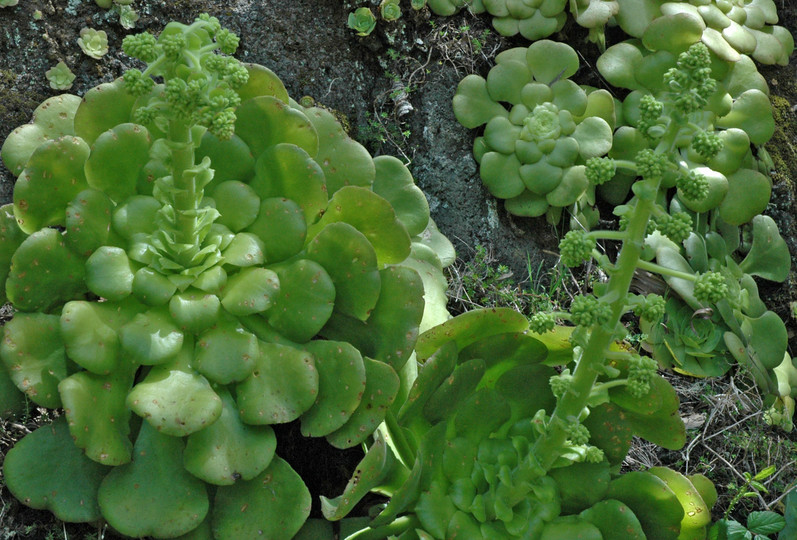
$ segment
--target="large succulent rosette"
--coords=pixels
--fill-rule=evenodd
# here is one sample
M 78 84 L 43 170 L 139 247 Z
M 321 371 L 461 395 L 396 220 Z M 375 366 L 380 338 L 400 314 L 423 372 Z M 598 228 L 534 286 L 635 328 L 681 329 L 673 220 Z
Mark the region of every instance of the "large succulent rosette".
M 347 448 L 365 441 L 381 421 L 399 391 L 399 373 L 410 357 L 419 329 L 447 319 L 442 265 L 453 260 L 451 245 L 433 226 L 426 201 L 404 164 L 391 157 L 372 158 L 363 147 L 348 137 L 330 111 L 302 107 L 290 100 L 281 81 L 264 66 L 249 65 L 249 81 L 241 90 L 234 136 L 225 141 L 196 128 L 196 164 L 184 170 L 191 189 L 178 188 L 169 175 L 175 150 L 156 121 L 143 125 L 130 122 L 140 103 L 117 81 L 92 88 L 83 99 L 68 95 L 51 98 L 38 108 L 31 123 L 15 130 L 3 146 L 2 158 L 17 178 L 13 203 L 0 211 L 0 260 L 5 294 L 17 313 L 6 325 L 0 353 L 4 409 L 19 407 L 9 381 L 38 406 L 65 409 L 61 417 L 24 438 L 5 458 L 4 473 L 9 490 L 31 507 L 48 509 L 65 521 L 85 522 L 103 519 L 124 535 L 170 538 L 191 532 L 193 538 L 292 538 L 310 512 L 310 495 L 302 479 L 275 451 L 277 443 L 271 424 L 299 421 L 304 437 L 324 437 L 334 447 Z M 183 242 L 173 223 L 191 219 L 192 242 Z M 175 217 L 176 200 L 187 197 L 198 209 Z

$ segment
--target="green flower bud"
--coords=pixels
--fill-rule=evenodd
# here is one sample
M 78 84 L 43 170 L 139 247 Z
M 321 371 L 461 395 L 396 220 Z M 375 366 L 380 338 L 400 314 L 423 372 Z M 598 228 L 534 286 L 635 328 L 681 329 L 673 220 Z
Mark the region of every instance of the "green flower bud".
M 687 198 L 694 201 L 701 201 L 708 195 L 709 189 L 709 183 L 705 176 L 690 170 L 687 174 L 680 175 L 676 181 L 676 185 Z
M 562 263 L 569 267 L 575 267 L 580 265 L 591 258 L 592 251 L 596 245 L 596 240 L 583 231 L 577 230 L 570 230 L 560 242 L 559 246 L 560 252 L 560 256 Z
M 608 322 L 612 314 L 611 306 L 590 295 L 579 295 L 574 298 L 570 308 L 572 321 L 578 325 L 586 327 L 597 325 L 602 325 Z
M 697 300 L 704 303 L 716 303 L 725 298 L 728 294 L 728 287 L 723 276 L 717 272 L 706 272 L 697 276 L 694 288 L 694 295 Z

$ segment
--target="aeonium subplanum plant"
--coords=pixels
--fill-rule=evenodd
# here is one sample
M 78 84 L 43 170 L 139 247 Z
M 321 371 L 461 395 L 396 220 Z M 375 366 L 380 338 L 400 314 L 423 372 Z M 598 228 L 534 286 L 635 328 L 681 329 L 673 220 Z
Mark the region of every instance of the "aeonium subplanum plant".
M 298 421 L 304 437 L 324 437 L 334 447 L 347 448 L 363 442 L 381 422 L 399 390 L 400 376 L 420 331 L 447 319 L 442 266 L 454 258 L 451 246 L 430 221 L 427 202 L 403 164 L 391 157 L 374 158 L 347 135 L 332 114 L 320 108 L 304 108 L 290 99 L 281 81 L 266 67 L 241 64 L 232 57 L 239 39 L 212 17 L 202 16 L 191 24 L 169 23 L 159 35 L 141 34 L 124 39 L 124 51 L 147 65 L 89 91 L 83 99 L 68 94 L 49 99 L 35 111 L 33 122 L 14 131 L 2 146 L 2 159 L 17 177 L 13 203 L 0 210 L 0 259 L 5 295 L 17 312 L 5 327 L 0 353 L 3 410 L 18 408 L 8 388 L 13 385 L 39 406 L 64 409 L 63 416 L 23 438 L 6 456 L 3 475 L 11 492 L 28 506 L 48 509 L 64 521 L 87 522 L 103 519 L 127 537 L 293 538 L 310 512 L 310 495 L 302 479 L 276 451 L 274 424 Z
M 422 334 L 415 347 L 420 369 L 404 403 L 388 412 L 385 423 L 344 494 L 324 504 L 327 519 L 340 519 L 369 488 L 392 496 L 368 526 L 350 535 L 348 539 L 526 538 L 536 540 L 583 538 L 600 540 L 706 538 L 717 493 L 710 481 L 699 475 L 689 477 L 662 467 L 622 474 L 619 467 L 635 434 L 667 449 L 679 449 L 685 442 L 685 428 L 678 414 L 678 399 L 670 384 L 656 373 L 656 361 L 618 345 L 629 333 L 620 320 L 629 313 L 655 324 L 665 313 L 665 300 L 657 294 L 640 295 L 629 292 L 634 274 L 639 268 L 667 275 L 670 269 L 655 262 L 647 239 L 655 227 L 675 236 L 693 225 L 679 217 L 676 224 L 656 218 L 663 215 L 661 182 L 667 173 L 679 175 L 678 185 L 699 200 L 709 194 L 705 179 L 687 169 L 672 151 L 680 137 L 691 131 L 689 116 L 705 107 L 712 81 L 708 78 L 671 93 L 683 106 L 663 130 L 655 148 L 646 148 L 630 161 L 591 160 L 584 168 L 593 183 L 612 177 L 615 168 L 626 168 L 637 178 L 632 187 L 634 198 L 618 211 L 622 219 L 622 230 L 570 230 L 560 243 L 561 260 L 569 267 L 593 260 L 608 274 L 608 281 L 595 285 L 593 294 L 576 295 L 568 312 L 537 313 L 529 320 L 507 308 L 464 313 Z M 720 271 L 709 270 L 679 276 L 691 282 L 696 301 L 717 303 L 729 296 L 729 287 Z M 708 66 L 709 54 L 700 43 L 683 52 L 672 76 L 681 80 Z M 613 261 L 597 250 L 597 239 L 620 241 L 618 257 Z M 558 319 L 572 323 L 567 329 L 555 326 Z
M 485 78 L 471 74 L 460 82 L 453 100 L 453 108 L 458 121 L 467 128 L 484 127 L 484 133 L 474 142 L 474 155 L 479 164 L 480 177 L 491 194 L 505 200 L 506 210 L 515 215 L 533 217 L 545 215 L 551 223 L 559 223 L 564 208 L 568 208 L 581 227 L 591 227 L 598 219 L 592 208 L 595 187 L 586 175 L 586 160 L 605 155 L 612 147 L 612 133 L 615 126 L 615 103 L 611 95 L 604 90 L 585 89 L 569 79 L 579 68 L 579 59 L 574 49 L 563 43 L 543 39 L 526 48 L 515 48 L 503 52 L 496 57 L 496 64 Z

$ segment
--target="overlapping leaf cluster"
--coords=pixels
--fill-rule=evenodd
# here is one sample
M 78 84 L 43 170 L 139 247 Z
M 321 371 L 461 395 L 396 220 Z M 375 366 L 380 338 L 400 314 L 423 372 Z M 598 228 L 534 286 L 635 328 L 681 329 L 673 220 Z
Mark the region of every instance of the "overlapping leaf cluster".
M 701 376 L 723 374 L 735 361 L 751 369 L 765 395 L 771 420 L 789 430 L 793 408 L 795 363 L 786 353 L 785 324 L 761 302 L 753 276 L 778 282 L 787 279 L 790 255 L 772 220 L 762 216 L 772 194 L 771 161 L 763 145 L 772 137 L 775 127 L 767 84 L 753 61 L 784 64 L 794 47 L 792 36 L 777 24 L 777 14 L 773 2 L 661 2 L 654 0 L 622 0 L 614 20 L 633 38 L 610 46 L 597 60 L 597 68 L 607 82 L 625 92 L 621 101 L 568 81 L 571 91 L 564 97 L 564 79 L 574 75 L 579 67 L 575 54 L 566 55 L 567 46 L 544 41 L 500 54 L 486 79 L 471 74 L 461 82 L 453 102 L 458 121 L 469 128 L 486 126 L 473 147 L 483 182 L 491 194 L 504 199 L 508 212 L 523 216 L 545 215 L 556 224 L 564 212 L 572 229 L 590 229 L 597 223 L 596 196 L 615 206 L 621 227 L 625 226 L 631 187 L 640 176 L 661 173 L 657 205 L 651 220 L 646 257 L 667 268 L 665 277 L 673 292 L 664 326 L 648 325 L 651 350 L 662 366 Z M 536 100 L 547 100 L 544 111 L 559 110 L 565 102 L 573 111 L 574 95 L 581 98 L 575 119 L 578 126 L 599 125 L 606 129 L 583 129 L 590 141 L 573 132 L 579 151 L 562 171 L 562 121 L 545 123 L 560 141 L 546 143 L 551 152 L 529 152 L 529 125 L 539 126 Z M 695 300 L 692 287 L 697 275 L 711 271 L 721 274 L 732 300 Z M 706 335 L 693 331 L 691 312 L 710 319 L 715 328 Z M 563 261 L 570 261 L 577 243 L 565 242 L 562 253 Z M 550 60 L 547 81 L 536 79 L 536 70 Z M 768 345 L 754 338 L 754 330 L 775 337 Z M 664 136 L 675 126 L 680 126 L 677 139 Z M 528 66 L 522 66 L 524 50 Z
M 529 321 L 512 310 L 501 308 L 466 313 L 422 334 L 415 349 L 423 366 L 393 424 L 388 424 L 389 447 L 379 438 L 359 467 L 362 473 L 340 497 L 325 502 L 324 511 L 329 519 L 339 519 L 369 488 L 390 493 L 391 500 L 364 530 L 348 538 L 531 538 L 674 538 L 680 533 L 705 531 L 716 495 L 712 484 L 702 476 L 686 477 L 664 467 L 617 477 L 618 470 L 635 434 L 667 448 L 678 448 L 686 437 L 678 412 L 678 400 L 672 387 L 648 367 L 636 372 L 634 357 L 616 348 L 605 372 L 599 377 L 579 421 L 569 421 L 564 437 L 541 453 L 550 441 L 556 405 L 573 383 L 569 370 L 575 364 L 566 331 L 553 335 L 529 333 Z M 645 381 L 646 388 L 639 393 L 625 383 L 630 380 Z
M 23 395 L 39 406 L 64 409 L 63 417 L 25 437 L 5 458 L 4 477 L 11 492 L 34 508 L 47 508 L 63 520 L 81 522 L 103 519 L 125 536 L 169 538 L 189 533 L 196 538 L 291 538 L 310 512 L 310 494 L 298 474 L 277 453 L 273 424 L 298 421 L 305 437 L 325 437 L 331 445 L 345 449 L 363 442 L 381 422 L 399 390 L 399 374 L 410 357 L 419 330 L 446 319 L 442 264 L 452 259 L 451 245 L 435 228 L 425 199 L 404 164 L 392 157 L 372 158 L 325 109 L 302 107 L 290 99 L 281 81 L 266 67 L 243 64 L 219 52 L 234 53 L 238 39 L 206 15 L 191 24 L 169 23 L 157 39 L 147 33 L 126 39 L 125 49 L 146 62 L 147 68 L 90 90 L 83 99 L 65 94 L 40 104 L 31 123 L 14 130 L 2 147 L 3 161 L 17 177 L 13 203 L 0 211 L 3 292 L 17 312 L 6 325 L 0 350 L 2 410 L 18 409 Z

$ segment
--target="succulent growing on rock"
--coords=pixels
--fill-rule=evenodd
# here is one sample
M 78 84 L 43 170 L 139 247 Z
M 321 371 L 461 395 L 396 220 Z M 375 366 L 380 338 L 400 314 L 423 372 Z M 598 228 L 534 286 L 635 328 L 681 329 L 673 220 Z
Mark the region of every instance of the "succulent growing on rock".
M 51 88 L 55 90 L 66 90 L 72 87 L 73 82 L 76 77 L 69 68 L 63 61 L 59 61 L 56 65 L 45 72 L 45 76 L 47 79 Z
M 292 538 L 309 514 L 310 496 L 301 478 L 276 452 L 272 424 L 299 421 L 304 436 L 324 438 L 343 449 L 363 442 L 382 420 L 399 389 L 399 372 L 410 357 L 418 331 L 447 319 L 440 253 L 451 263 L 450 245 L 429 220 L 428 204 L 403 163 L 392 157 L 374 158 L 347 135 L 331 113 L 319 108 L 303 108 L 291 100 L 278 77 L 262 66 L 241 64 L 231 57 L 239 40 L 213 17 L 202 16 L 191 24 L 169 23 L 157 38 L 147 33 L 126 38 L 124 50 L 148 66 L 90 90 L 83 99 L 67 95 L 51 98 L 37 109 L 32 123 L 14 130 L 2 147 L 2 159 L 17 178 L 13 204 L 1 209 L 0 249 L 5 292 L 18 312 L 5 327 L 0 381 L 10 380 L 38 406 L 65 408 L 63 418 L 25 437 L 5 459 L 4 476 L 13 494 L 35 508 L 47 508 L 66 521 L 92 521 L 102 517 L 116 530 L 130 536 L 176 537 L 194 530 L 217 539 L 251 537 Z
M 566 18 L 565 8 L 568 0 L 482 0 L 486 11 L 493 15 L 492 24 L 498 33 L 505 36 L 512 36 L 520 34 L 527 39 L 532 41 L 547 37 L 561 29 L 564 25 Z
M 640 39 L 656 19 L 681 14 L 690 17 L 698 26 L 696 35 L 719 57 L 728 61 L 735 61 L 742 55 L 749 55 L 761 63 L 786 65 L 794 47 L 794 40 L 787 29 L 778 25 L 777 7 L 773 0 L 681 0 L 674 1 L 655 0 L 617 0 L 620 7 L 615 19 L 625 32 Z M 685 36 L 695 31 L 681 24 L 671 28 L 681 36 Z
M 357 36 L 366 36 L 371 34 L 376 26 L 376 18 L 371 9 L 364 7 L 360 7 L 349 14 L 347 23 L 349 28 L 357 32 Z
M 77 41 L 82 51 L 88 56 L 95 59 L 99 59 L 108 52 L 108 41 L 106 32 L 102 30 L 98 31 L 90 28 L 83 28 L 80 32 L 80 36 Z
M 453 101 L 455 115 L 460 123 L 471 129 L 485 125 L 483 136 L 476 139 L 473 152 L 480 165 L 480 175 L 487 189 L 495 196 L 506 200 L 506 208 L 511 213 L 524 216 L 539 216 L 547 213 L 550 221 L 558 221 L 563 208 L 572 206 L 585 199 L 590 200 L 594 189 L 587 176 L 586 160 L 606 154 L 612 146 L 612 131 L 614 123 L 614 101 L 606 91 L 596 90 L 588 92 L 569 79 L 579 68 L 577 52 L 565 44 L 542 40 L 526 48 L 516 48 L 500 53 L 496 59 L 496 65 L 485 79 L 477 75 L 468 75 L 459 85 Z

